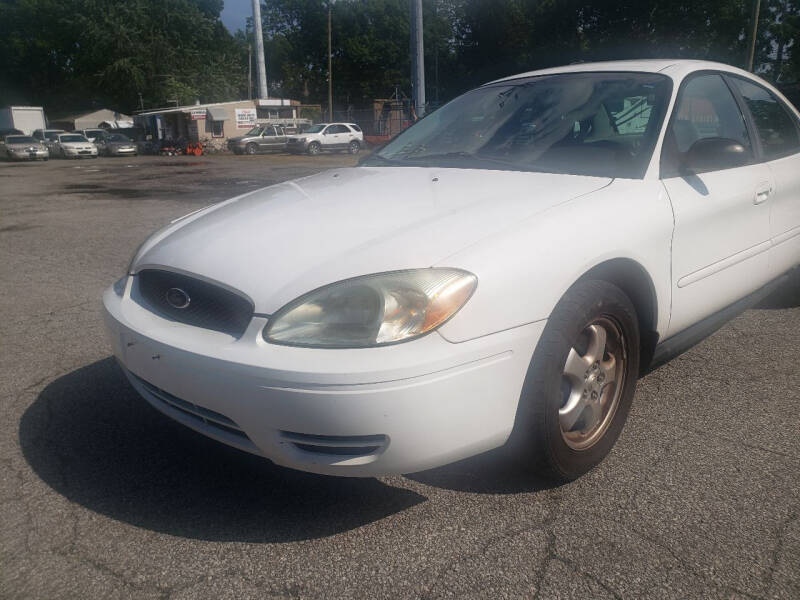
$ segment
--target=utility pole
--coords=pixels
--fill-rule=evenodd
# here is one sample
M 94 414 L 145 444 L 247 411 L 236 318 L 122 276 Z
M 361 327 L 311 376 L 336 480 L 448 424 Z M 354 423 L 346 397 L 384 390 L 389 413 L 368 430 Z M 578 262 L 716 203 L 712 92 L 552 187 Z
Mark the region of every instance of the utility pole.
M 413 101 L 417 117 L 421 118 L 424 114 L 425 110 L 425 82 L 424 61 L 423 28 L 422 0 L 410 0 L 411 16 L 411 52 Z
M 255 36 L 256 50 L 256 61 L 258 81 L 258 92 L 257 97 L 265 99 L 269 97 L 268 95 L 266 74 L 263 42 L 262 23 L 260 9 L 260 0 L 252 0 L 253 14 L 253 23 Z
M 328 3 L 327 28 L 328 52 L 328 121 L 333 122 L 333 86 L 332 63 L 332 37 L 331 4 L 331 0 L 329 0 Z
M 753 3 L 752 22 L 752 26 L 749 43 L 749 47 L 747 63 L 746 69 L 752 73 L 753 68 L 755 48 L 758 28 L 758 24 L 761 0 L 754 0 Z
M 252 99 L 252 42 L 248 41 L 248 100 Z

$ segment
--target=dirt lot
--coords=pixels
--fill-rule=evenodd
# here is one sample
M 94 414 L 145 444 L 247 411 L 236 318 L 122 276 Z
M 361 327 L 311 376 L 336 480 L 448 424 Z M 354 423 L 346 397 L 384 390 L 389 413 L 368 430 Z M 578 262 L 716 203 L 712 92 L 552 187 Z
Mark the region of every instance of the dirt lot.
M 0 165 L 0 524 L 0 598 L 394 598 L 398 597 L 687 598 L 800 598 L 800 332 L 800 283 L 794 281 L 758 308 L 747 312 L 697 347 L 641 380 L 627 427 L 611 456 L 596 470 L 575 483 L 554 488 L 503 467 L 494 453 L 413 476 L 358 480 L 333 479 L 290 471 L 210 441 L 164 418 L 136 396 L 110 356 L 101 322 L 100 295 L 123 271 L 132 251 L 151 230 L 182 214 L 239 193 L 323 169 L 356 163 L 347 155 L 220 157 L 147 157 Z

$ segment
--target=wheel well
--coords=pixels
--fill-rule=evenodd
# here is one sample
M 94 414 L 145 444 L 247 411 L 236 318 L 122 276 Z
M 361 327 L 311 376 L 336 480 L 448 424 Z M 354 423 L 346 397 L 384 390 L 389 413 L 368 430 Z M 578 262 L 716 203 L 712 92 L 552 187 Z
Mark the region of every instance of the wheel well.
M 658 310 L 657 299 L 653 283 L 649 275 L 641 265 L 632 259 L 620 258 L 607 261 L 595 266 L 583 275 L 580 279 L 600 279 L 616 285 L 629 297 L 636 310 L 638 318 L 641 338 L 640 372 L 644 373 L 650 365 L 658 338 L 656 330 L 658 318 Z

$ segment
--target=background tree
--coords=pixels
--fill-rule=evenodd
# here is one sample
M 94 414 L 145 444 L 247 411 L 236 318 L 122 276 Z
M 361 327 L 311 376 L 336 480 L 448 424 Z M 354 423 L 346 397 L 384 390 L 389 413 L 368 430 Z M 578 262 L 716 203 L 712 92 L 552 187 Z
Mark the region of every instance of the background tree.
M 231 35 L 220 22 L 221 0 L 0 0 L 0 104 L 29 103 L 64 111 L 104 105 L 126 111 L 137 108 L 140 93 L 146 107 L 247 98 L 247 51 L 253 28 Z M 710 59 L 743 66 L 753 0 L 423 0 L 427 99 L 445 101 L 473 86 L 514 73 L 578 61 L 657 57 Z M 409 95 L 409 0 L 332 0 L 334 99 L 337 108 L 368 106 L 372 99 L 390 97 L 396 88 Z M 327 102 L 327 0 L 271 0 L 261 4 L 270 95 L 295 98 L 308 103 Z M 800 25 L 800 0 L 763 0 L 757 44 L 757 72 L 785 84 L 800 79 L 800 54 L 796 42 Z

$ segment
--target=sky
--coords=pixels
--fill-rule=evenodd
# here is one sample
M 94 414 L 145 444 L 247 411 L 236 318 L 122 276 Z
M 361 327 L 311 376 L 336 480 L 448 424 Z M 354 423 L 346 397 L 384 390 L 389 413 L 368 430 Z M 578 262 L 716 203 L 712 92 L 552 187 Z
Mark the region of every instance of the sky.
M 252 15 L 252 4 L 251 0 L 224 0 L 224 7 L 221 14 L 221 19 L 228 30 L 234 33 L 239 29 L 244 29 L 246 18 Z

